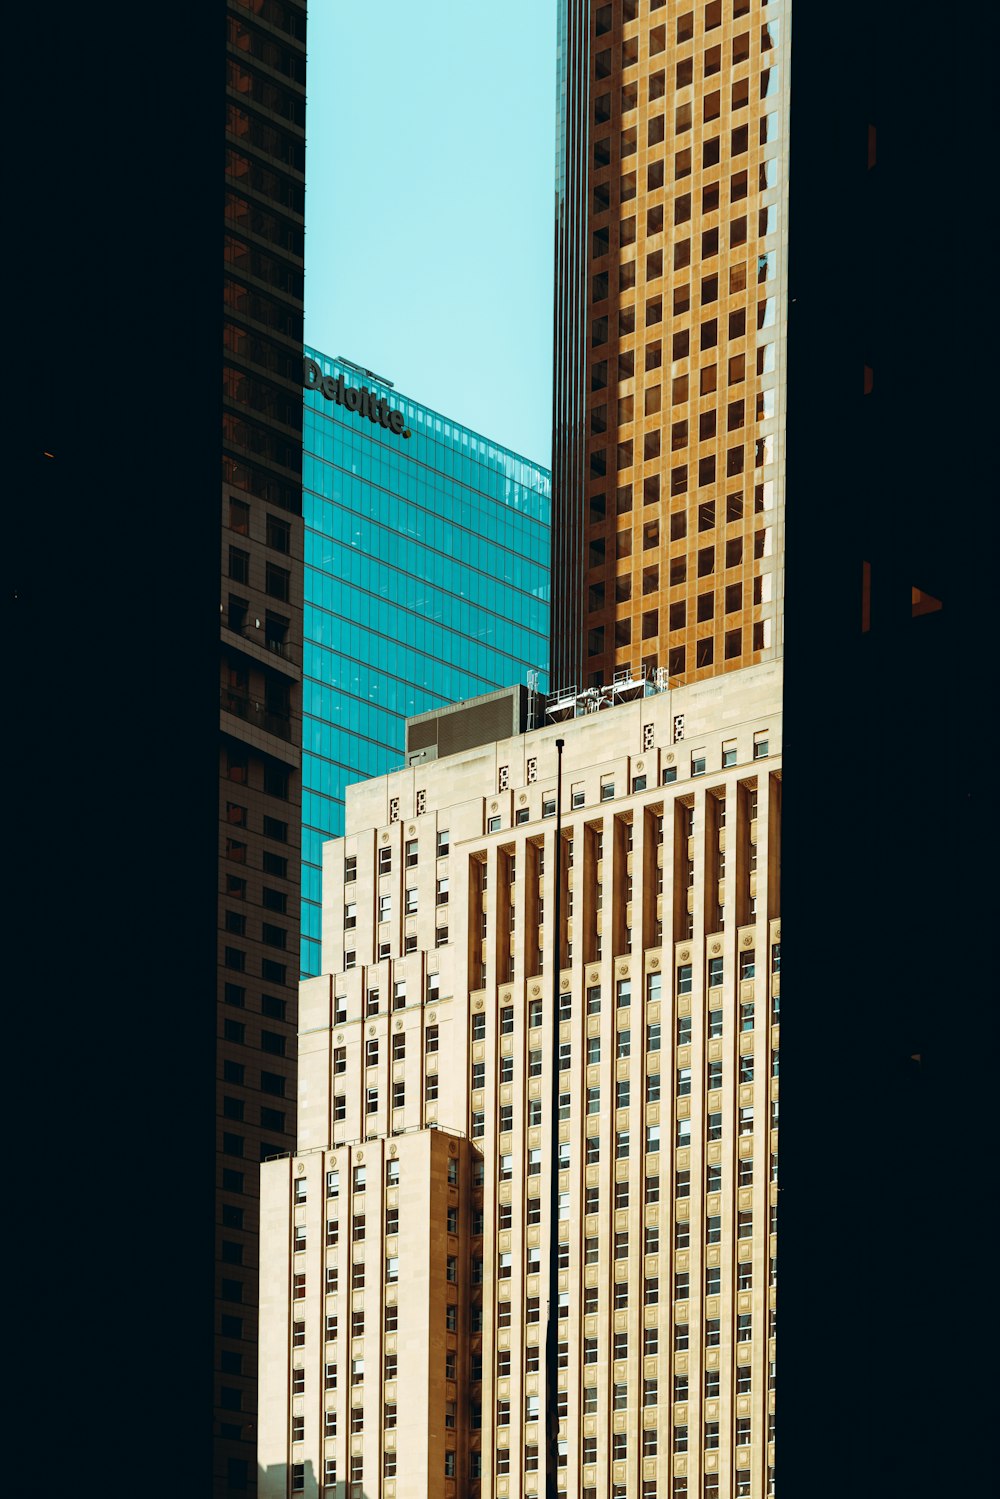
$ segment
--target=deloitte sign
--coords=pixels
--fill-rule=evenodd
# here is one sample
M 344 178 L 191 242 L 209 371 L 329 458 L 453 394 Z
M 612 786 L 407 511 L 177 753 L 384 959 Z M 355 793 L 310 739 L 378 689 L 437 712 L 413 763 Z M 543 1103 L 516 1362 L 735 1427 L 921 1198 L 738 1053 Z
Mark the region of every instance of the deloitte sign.
M 319 365 L 307 356 L 303 359 L 303 385 L 307 389 L 320 391 L 326 399 L 337 403 L 398 435 L 407 437 L 411 434 L 405 429 L 403 412 L 397 409 L 390 409 L 385 399 L 374 395 L 367 387 L 346 387 L 343 376 L 324 376 Z

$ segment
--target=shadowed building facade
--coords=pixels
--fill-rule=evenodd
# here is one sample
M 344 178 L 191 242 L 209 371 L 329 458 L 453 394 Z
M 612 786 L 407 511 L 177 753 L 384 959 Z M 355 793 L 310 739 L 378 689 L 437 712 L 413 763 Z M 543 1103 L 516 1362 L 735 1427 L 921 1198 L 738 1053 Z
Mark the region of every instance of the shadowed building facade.
M 50 1438 L 49 1466 L 106 1486 L 233 1495 L 255 1486 L 258 1161 L 293 1141 L 298 939 L 302 628 L 302 347 L 306 0 L 220 0 L 173 17 L 76 7 L 59 18 L 25 13 L 19 19 L 25 176 L 16 190 L 30 231 L 12 299 L 32 320 L 13 340 L 22 352 L 38 350 L 40 368 L 21 377 L 28 412 L 10 424 L 30 463 L 20 481 L 13 558 L 20 679 L 12 693 L 25 739 L 17 801 L 31 812 L 30 835 L 19 839 L 24 912 L 16 924 L 28 971 L 71 971 L 80 1005 L 43 1029 L 48 1105 L 32 1127 L 35 1147 L 59 1153 L 59 1213 L 76 1224 L 74 1307 L 33 1305 L 30 1348 L 47 1349 L 68 1330 L 90 1350 L 88 1373 Z M 125 1376 L 108 1335 L 111 1306 L 136 1323 L 144 1300 L 156 1325 L 157 1354 Z M 136 1260 L 109 1252 L 104 1231 L 125 1211 Z M 169 1460 L 151 1460 L 147 1443 L 152 1428 L 169 1433 Z M 73 847 L 55 890 L 53 851 Z M 157 1192 L 139 1190 L 156 1159 Z M 60 1278 L 40 1261 L 38 1275 L 53 1286 Z M 114 1406 L 114 1452 L 106 1438 Z

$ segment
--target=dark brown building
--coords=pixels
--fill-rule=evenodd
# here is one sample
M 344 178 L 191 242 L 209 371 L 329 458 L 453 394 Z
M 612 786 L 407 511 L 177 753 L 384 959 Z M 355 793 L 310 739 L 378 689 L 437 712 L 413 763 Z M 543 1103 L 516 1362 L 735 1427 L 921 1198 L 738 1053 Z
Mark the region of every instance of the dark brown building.
M 217 975 L 218 1034 L 216 1158 L 215 1493 L 256 1485 L 257 1210 L 260 1160 L 289 1149 L 294 1138 L 301 822 L 302 521 L 301 512 L 306 0 L 231 0 L 227 3 L 225 260 L 223 360 L 218 952 Z

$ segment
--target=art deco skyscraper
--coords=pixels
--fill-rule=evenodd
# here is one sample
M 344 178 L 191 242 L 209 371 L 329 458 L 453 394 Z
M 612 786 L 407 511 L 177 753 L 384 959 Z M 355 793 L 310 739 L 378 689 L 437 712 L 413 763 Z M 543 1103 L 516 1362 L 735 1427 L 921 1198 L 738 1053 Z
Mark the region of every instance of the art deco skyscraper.
M 782 648 L 783 450 L 789 8 L 779 0 L 669 0 L 563 0 L 560 8 L 553 485 L 553 684 L 593 687 L 611 682 L 616 672 L 662 669 L 677 684 L 777 658 Z
M 733 677 L 730 691 L 702 682 L 591 713 L 466 748 L 348 788 L 345 836 L 324 846 L 322 974 L 302 984 L 297 1151 L 262 1168 L 260 1488 L 267 1497 L 516 1499 L 558 1491 L 591 1499 L 761 1499 L 772 1493 L 781 923 L 778 902 L 781 802 L 780 666 L 769 662 Z M 451 740 L 470 707 L 441 711 L 432 744 Z

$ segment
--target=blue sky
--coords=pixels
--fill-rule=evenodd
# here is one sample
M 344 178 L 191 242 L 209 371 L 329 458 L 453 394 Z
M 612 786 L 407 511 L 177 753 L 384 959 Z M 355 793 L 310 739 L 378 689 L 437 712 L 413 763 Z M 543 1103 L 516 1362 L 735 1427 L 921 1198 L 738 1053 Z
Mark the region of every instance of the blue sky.
M 555 87 L 555 0 L 382 0 L 378 7 L 345 0 L 324 0 L 310 7 L 308 49 L 305 341 L 322 351 L 367 365 L 412 397 L 536 461 L 550 463 Z

